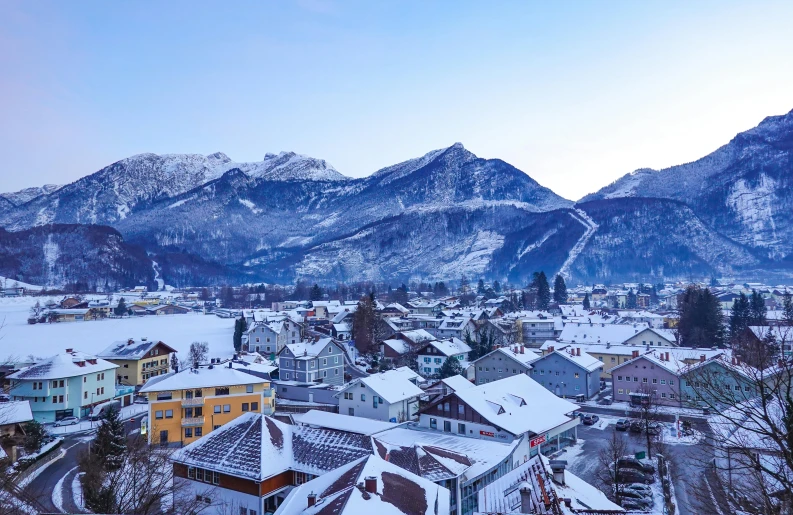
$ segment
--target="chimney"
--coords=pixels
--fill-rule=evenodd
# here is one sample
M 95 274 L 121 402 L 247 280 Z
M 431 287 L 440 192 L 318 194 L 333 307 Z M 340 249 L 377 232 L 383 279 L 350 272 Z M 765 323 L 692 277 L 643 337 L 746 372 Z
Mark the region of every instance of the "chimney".
M 565 484 L 565 474 L 564 474 L 567 463 L 567 460 L 550 460 L 549 462 L 552 472 L 553 481 L 558 484 L 564 486 Z
M 607 349 L 610 348 L 611 343 L 610 342 L 606 342 L 606 347 Z
M 554 352 L 555 349 L 554 346 L 550 346 L 549 345 L 548 350 L 550 353 Z
M 576 355 L 579 356 L 581 355 L 581 352 L 580 347 L 576 349 Z
M 317 496 L 313 491 L 307 495 L 307 507 L 312 507 L 316 504 L 316 500 Z
M 571 508 L 572 506 L 572 499 L 570 498 L 563 498 L 562 500 L 567 508 Z
M 365 478 L 365 491 L 372 494 L 377 493 L 377 478 L 374 476 L 369 476 Z
M 704 362 L 706 359 L 706 355 L 702 354 L 700 356 L 700 362 Z
M 71 348 L 67 348 L 66 351 L 66 353 L 72 353 L 73 351 L 73 349 Z
M 524 354 L 525 346 L 521 346 L 520 349 L 520 354 Z
M 637 350 L 633 350 L 632 353 L 632 358 L 637 358 L 639 355 L 639 351 Z
M 233 362 L 231 361 L 229 361 L 229 369 L 232 369 L 233 368 L 232 364 L 233 366 Z
M 665 361 L 669 361 L 670 360 L 669 356 L 669 352 L 665 352 Z

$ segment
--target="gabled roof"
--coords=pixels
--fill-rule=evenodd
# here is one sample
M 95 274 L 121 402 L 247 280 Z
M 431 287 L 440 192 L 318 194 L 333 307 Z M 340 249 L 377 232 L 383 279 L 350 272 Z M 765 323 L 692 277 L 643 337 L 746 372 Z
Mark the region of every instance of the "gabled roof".
M 475 363 L 485 358 L 494 354 L 500 354 L 525 366 L 531 367 L 531 363 L 540 358 L 540 355 L 527 348 L 523 347 L 522 352 L 520 348 L 517 348 L 518 352 L 515 352 L 515 348 L 509 347 L 500 347 L 495 349 L 489 353 L 477 359 Z
M 247 385 L 252 384 L 262 384 L 264 380 L 251 374 L 225 365 L 217 365 L 203 366 L 196 369 L 190 368 L 184 369 L 176 373 L 170 373 L 152 378 L 140 389 L 140 393 L 167 391 L 174 391 L 188 389 Z M 236 366 L 231 362 L 232 367 Z
M 366 435 L 372 435 L 398 426 L 398 424 L 377 420 L 317 410 L 311 410 L 301 416 L 299 420 L 300 424 L 355 433 Z
M 403 354 L 407 353 L 410 349 L 409 344 L 405 340 L 397 339 L 387 339 L 382 341 L 383 345 L 387 346 L 399 354 Z
M 443 383 L 454 391 L 462 390 L 474 387 L 473 383 L 464 377 L 458 374 L 441 380 L 442 384 Z
M 11 402 L 0 403 L 0 426 L 23 423 L 33 420 L 33 417 L 29 401 L 13 401 Z
M 427 341 L 434 340 L 435 336 L 423 329 L 414 329 L 416 330 L 399 331 L 398 334 L 411 342 L 415 344 L 421 343 Z
M 432 346 L 445 356 L 449 357 L 459 354 L 464 354 L 470 352 L 471 348 L 467 344 L 455 337 L 439 340 L 428 341 L 425 346 Z
M 159 340 L 151 340 L 146 338 L 137 340 L 130 338 L 131 339 L 115 342 L 98 354 L 99 357 L 106 359 L 137 360 L 141 358 L 159 344 L 163 345 L 166 349 L 168 353 L 177 352 L 177 351 Z
M 296 359 L 315 359 L 324 350 L 330 345 L 332 345 L 338 348 L 338 346 L 332 338 L 321 338 L 316 341 L 305 341 L 292 344 L 287 344 L 279 352 L 279 357 L 287 348 Z
M 539 358 L 533 365 L 536 366 L 542 361 L 553 355 L 558 355 L 575 365 L 588 372 L 593 372 L 603 367 L 603 362 L 587 353 L 582 351 L 580 355 L 574 353 L 576 348 L 572 346 L 567 346 L 556 349 L 553 353 L 549 353 Z
M 613 374 L 615 370 L 621 369 L 641 360 L 645 360 L 663 369 L 676 376 L 680 374 L 688 365 L 683 361 L 676 358 L 671 352 L 669 361 L 665 360 L 666 355 L 663 349 L 652 350 L 643 352 L 637 357 L 620 364 L 612 368 L 610 372 Z
M 374 391 L 377 395 L 390 404 L 422 395 L 423 391 L 410 381 L 419 377 L 415 372 L 406 367 L 399 368 L 357 379 L 350 383 L 345 390 L 355 387 L 359 381 L 363 383 Z
M 450 507 L 450 494 L 449 490 L 397 466 L 387 462 L 377 456 L 372 455 L 357 460 L 312 480 L 293 489 L 275 513 L 279 515 L 359 515 L 365 513 L 381 515 L 448 515 Z M 376 493 L 368 493 L 357 485 L 364 483 L 367 477 L 376 480 Z M 316 494 L 316 505 L 307 508 L 308 494 Z
M 119 366 L 92 355 L 77 351 L 72 351 L 55 355 L 7 376 L 9 379 L 32 380 L 43 380 L 60 379 L 79 376 L 115 369 Z
M 452 393 L 477 412 L 490 423 L 515 435 L 521 435 L 527 432 L 539 434 L 572 420 L 567 414 L 577 409 L 577 405 L 558 397 L 525 374 L 519 374 L 495 381 Z
M 572 322 L 565 325 L 559 337 L 559 342 L 572 343 L 604 343 L 620 344 L 637 334 L 648 327 L 646 323 L 636 324 L 593 324 L 577 322 Z

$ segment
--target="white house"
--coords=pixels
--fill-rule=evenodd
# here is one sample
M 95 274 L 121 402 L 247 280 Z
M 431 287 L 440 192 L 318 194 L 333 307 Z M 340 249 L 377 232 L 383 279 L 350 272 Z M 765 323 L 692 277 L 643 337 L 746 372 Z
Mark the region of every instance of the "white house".
M 420 373 L 426 377 L 430 377 L 438 375 L 443 364 L 448 358 L 457 359 L 463 368 L 467 368 L 468 354 L 471 350 L 469 346 L 459 339 L 455 337 L 451 337 L 443 340 L 433 340 L 425 343 L 417 350 L 417 359 Z
M 338 393 L 339 401 L 339 413 L 347 415 L 396 422 L 401 422 L 412 419 L 418 411 L 418 403 L 423 391 L 415 384 L 419 376 L 407 367 L 401 367 L 396 369 L 354 380 Z

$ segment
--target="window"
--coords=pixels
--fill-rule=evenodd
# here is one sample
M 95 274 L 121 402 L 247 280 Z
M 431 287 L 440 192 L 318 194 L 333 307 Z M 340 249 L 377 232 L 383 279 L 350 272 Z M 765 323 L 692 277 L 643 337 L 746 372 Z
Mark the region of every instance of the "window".
M 615 363 L 615 357 L 611 357 L 610 359 L 611 363 Z
M 354 408 L 350 407 L 348 409 L 348 415 L 350 416 L 354 416 Z
M 579 373 L 577 372 L 575 373 L 574 374 L 574 378 L 579 378 Z
M 246 388 L 246 393 L 253 393 L 253 385 L 247 385 Z
M 366 398 L 365 394 L 361 394 L 361 401 L 365 401 L 366 399 Z
M 58 382 L 54 380 L 52 382 L 52 388 L 57 388 L 58 386 Z
M 622 381 L 622 377 L 623 378 L 620 374 L 618 377 L 619 382 L 620 381 Z
M 215 394 L 216 396 L 229 395 L 229 388 L 227 387 L 221 387 L 219 388 L 215 388 Z
M 63 403 L 64 401 L 64 396 L 62 395 L 57 396 L 59 397 L 59 403 Z
M 638 382 L 638 377 L 633 377 L 634 382 Z
M 334 364 L 338 364 L 339 362 L 339 358 L 338 356 L 334 356 Z
M 190 479 L 195 479 L 196 475 L 196 469 L 193 467 L 188 467 L 187 477 Z
M 674 386 L 674 380 L 669 378 L 668 383 L 670 386 Z
M 242 403 L 242 412 L 248 412 L 249 410 L 249 403 Z
M 662 392 L 661 396 L 662 398 L 666 398 L 667 396 L 668 395 L 664 392 Z
M 482 371 L 482 367 L 480 365 L 478 368 L 479 371 Z
M 83 382 L 86 383 L 87 381 L 87 376 L 84 376 L 83 378 Z M 42 384 L 40 383 L 39 383 L 40 385 Z
M 430 418 L 430 428 L 435 429 L 437 429 L 437 419 L 435 418 Z
M 691 386 L 691 382 L 687 380 L 686 379 L 685 384 L 688 388 L 689 387 Z
M 223 407 L 223 412 L 226 413 L 230 413 L 231 409 L 231 408 L 230 404 L 224 404 Z
M 103 387 L 101 387 L 101 394 L 104 395 L 104 392 L 105 388 Z
M 560 374 L 559 370 L 558 372 L 557 370 L 555 373 L 556 376 L 559 376 Z
M 158 419 L 162 419 L 163 417 L 163 411 L 159 410 L 157 411 L 155 411 L 155 418 Z
M 444 432 L 451 432 L 451 422 L 449 421 L 444 421 L 444 429 L 443 427 Z
M 285 378 L 286 379 L 288 380 L 289 378 L 289 373 L 287 372 L 286 371 Z
M 215 405 L 214 408 L 213 412 L 217 414 L 220 413 L 221 413 L 221 406 L 219 405 Z
M 251 411 L 258 411 L 259 408 L 258 403 L 259 402 L 252 402 L 251 405 Z
M 655 378 L 653 378 L 652 381 L 653 384 L 657 384 L 658 382 L 659 381 Z
M 327 365 L 327 358 L 323 358 L 323 366 Z
M 670 399 L 675 399 L 675 395 L 674 393 L 670 393 L 669 395 Z
M 618 389 L 618 394 L 623 394 L 623 389 Z
M 465 406 L 462 404 L 458 404 L 458 414 L 463 415 L 464 415 L 465 411 Z
M 98 381 L 102 380 L 99 378 L 101 378 L 101 374 L 97 374 L 96 379 Z
M 744 386 L 744 390 L 745 392 L 749 392 L 750 391 L 750 387 L 748 386 Z
M 64 380 L 60 380 L 59 383 L 59 387 L 64 387 Z
M 661 379 L 660 382 L 660 384 L 664 385 L 666 384 L 666 380 L 665 379 Z M 654 381 L 655 383 L 655 380 Z
M 429 357 L 424 357 L 424 363 L 431 363 L 431 358 Z
M 461 423 L 458 423 L 458 434 L 465 434 L 465 424 Z
M 84 392 L 84 400 L 88 398 L 88 392 Z
M 218 425 L 214 425 L 213 428 L 213 430 L 216 430 L 220 428 L 222 426 Z
M 734 388 L 735 391 L 741 391 L 741 387 L 739 385 L 735 385 Z
M 645 385 L 648 381 L 646 377 L 645 377 L 643 378 L 642 379 L 642 383 L 645 383 Z
M 576 391 L 579 391 L 580 389 L 580 385 L 576 385 L 575 388 Z
M 193 434 L 192 433 L 192 428 L 185 428 L 185 438 L 192 438 Z
M 165 410 L 165 418 L 173 418 L 173 410 Z

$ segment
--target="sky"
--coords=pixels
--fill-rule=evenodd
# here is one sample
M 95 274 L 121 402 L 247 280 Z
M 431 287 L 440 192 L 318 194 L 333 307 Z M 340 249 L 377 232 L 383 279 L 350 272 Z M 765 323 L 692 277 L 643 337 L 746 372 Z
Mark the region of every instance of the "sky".
M 701 158 L 768 116 L 793 110 L 793 2 L 663 1 L 465 2 L 296 0 L 291 2 L 170 0 L 166 2 L 48 1 L 4 0 L 0 8 L 0 191 L 71 182 L 118 160 L 139 153 L 225 153 L 238 162 L 262 160 L 266 152 L 292 151 L 328 160 L 338 171 L 353 178 L 458 142 L 480 157 L 504 159 L 565 198 L 576 200 L 641 167 L 662 168 Z

